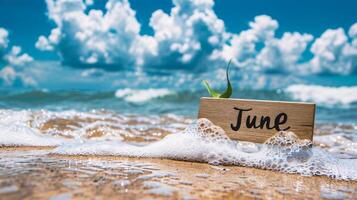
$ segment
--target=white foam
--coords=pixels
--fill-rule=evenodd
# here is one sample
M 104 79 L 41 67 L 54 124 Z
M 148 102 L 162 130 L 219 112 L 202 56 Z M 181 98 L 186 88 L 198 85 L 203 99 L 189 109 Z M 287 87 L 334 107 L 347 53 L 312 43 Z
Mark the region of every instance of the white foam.
M 205 162 L 214 165 L 234 165 L 255 167 L 305 175 L 324 175 L 341 179 L 357 180 L 357 160 L 356 137 L 352 134 L 334 134 L 326 136 L 315 136 L 316 143 L 326 147 L 322 149 L 317 146 L 312 146 L 311 142 L 298 139 L 295 134 L 287 132 L 279 133 L 264 144 L 259 144 L 230 140 L 222 129 L 214 125 L 206 119 L 200 119 L 194 122 L 183 131 L 179 132 L 176 128 L 170 129 L 170 134 L 156 142 L 147 143 L 133 143 L 124 139 L 119 140 L 112 137 L 107 137 L 108 134 L 115 135 L 114 129 L 107 130 L 96 140 L 85 136 L 98 125 L 106 127 L 118 127 L 118 136 L 125 135 L 138 137 L 146 130 L 145 126 L 156 128 L 163 125 L 163 118 L 147 117 L 137 117 L 133 118 L 115 115 L 111 113 L 82 113 L 74 111 L 55 112 L 43 111 L 20 111 L 0 110 L 0 146 L 58 146 L 52 153 L 71 155 L 110 155 L 136 157 L 152 157 L 191 161 Z M 155 177 L 176 176 L 171 172 L 159 172 L 147 175 L 143 174 L 135 168 L 127 168 L 128 172 L 138 175 L 138 179 L 147 180 Z M 68 122 L 76 124 L 69 128 L 56 129 L 56 125 L 63 126 Z M 138 127 L 133 136 L 125 130 L 133 127 Z M 171 119 L 165 117 L 165 123 L 171 123 L 166 121 Z M 51 129 L 43 129 L 44 124 Z M 182 125 L 187 122 L 179 120 Z M 129 127 L 128 123 L 135 123 Z
M 56 146 L 74 141 L 99 140 L 119 141 L 128 138 L 139 138 L 145 141 L 151 141 L 161 139 L 160 135 L 161 131 L 167 133 L 177 132 L 177 130 L 181 130 L 190 120 L 181 117 L 165 116 L 162 117 L 154 116 L 143 117 L 118 115 L 114 113 L 98 111 L 87 112 L 69 111 L 54 112 L 45 110 L 34 111 L 26 110 L 19 111 L 11 110 L 4 110 L 0 109 L 0 146 Z
M 155 98 L 163 97 L 171 94 L 172 92 L 167 89 L 164 88 L 160 89 L 152 89 L 154 88 L 146 89 L 141 89 L 143 90 L 137 89 L 131 89 L 127 88 L 125 89 L 120 89 L 115 92 L 115 96 L 119 98 L 123 98 L 125 101 L 133 103 L 140 103 L 145 102 L 151 100 Z
M 154 178 L 170 177 L 175 176 L 175 174 L 171 172 L 159 171 L 155 171 L 150 174 L 146 175 L 142 175 L 137 178 L 141 180 L 146 180 Z
M 315 85 L 308 85 L 299 84 L 295 85 L 290 85 L 285 91 L 291 94 L 293 98 L 303 101 L 310 101 L 326 105 L 343 105 L 345 106 L 353 103 L 357 103 L 357 86 L 349 87 L 330 87 Z
M 72 199 L 71 196 L 72 198 L 72 194 L 70 193 L 61 193 L 63 194 L 59 194 L 51 197 L 50 200 L 68 200 Z
M 208 178 L 209 176 L 210 175 L 205 173 L 201 173 L 199 174 L 195 174 L 196 177 L 203 178 Z
M 54 137 L 47 135 L 41 134 L 38 129 L 33 128 L 28 125 L 28 122 L 31 117 L 31 112 L 27 111 L 8 111 L 0 110 L 0 146 L 58 146 L 66 142 L 66 140 L 62 138 Z
M 126 179 L 119 179 L 121 180 L 116 180 L 112 182 L 113 185 L 121 187 L 125 187 L 130 185 L 131 183 L 131 181 Z
M 124 173 L 131 175 L 142 174 L 144 174 L 144 171 L 139 169 L 128 169 L 123 171 L 125 172 Z
M 16 192 L 20 189 L 15 185 L 10 185 L 12 186 L 8 186 L 2 187 L 0 189 L 0 194 L 11 193 Z
M 176 189 L 168 185 L 164 184 L 160 182 L 152 181 L 146 181 L 142 184 L 144 184 L 144 188 L 149 188 L 148 193 L 151 194 L 166 196 L 171 196 L 176 190 Z
M 254 167 L 275 170 L 288 173 L 297 173 L 308 176 L 317 175 L 325 175 L 331 177 L 340 179 L 357 180 L 357 162 L 354 160 L 343 160 L 335 158 L 327 152 L 317 147 L 312 147 L 312 142 L 305 140 L 299 140 L 296 135 L 290 132 L 281 132 L 262 145 L 256 144 L 257 148 L 242 148 L 243 144 L 229 139 L 221 128 L 214 126 L 208 119 L 200 119 L 191 125 L 183 132 L 169 135 L 157 142 L 142 146 L 138 146 L 122 142 L 115 142 L 95 141 L 78 144 L 63 145 L 53 150 L 53 153 L 71 155 L 116 155 L 134 157 L 150 157 L 165 158 L 181 160 L 205 162 L 215 165 L 234 165 Z
M 321 146 L 328 147 L 326 150 L 331 153 L 335 155 L 336 157 L 348 159 L 357 159 L 357 138 L 343 133 L 338 133 L 340 134 L 323 135 L 317 136 L 314 137 L 314 142 L 319 145 Z

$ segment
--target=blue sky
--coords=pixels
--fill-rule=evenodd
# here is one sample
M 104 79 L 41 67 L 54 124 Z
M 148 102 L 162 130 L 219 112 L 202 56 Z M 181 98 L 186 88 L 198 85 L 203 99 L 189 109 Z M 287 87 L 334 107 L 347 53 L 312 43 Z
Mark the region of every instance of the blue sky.
M 215 2 L 214 10 L 219 18 L 224 20 L 227 31 L 234 32 L 238 32 L 248 27 L 248 22 L 258 15 L 265 14 L 270 16 L 279 22 L 279 28 L 277 31 L 277 35 L 287 31 L 294 31 L 310 33 L 316 37 L 322 34 L 326 29 L 342 27 L 346 30 L 357 20 L 356 7 L 357 9 L 357 1 L 349 0 L 288 0 L 281 0 L 265 1 L 261 0 L 235 1 L 220 0 Z M 36 49 L 34 45 L 40 35 L 48 35 L 54 24 L 50 21 L 46 15 L 47 11 L 45 2 L 41 0 L 0 0 L 0 27 L 6 28 L 9 31 L 11 44 L 21 45 L 22 49 L 36 59 L 57 59 L 55 52 L 42 52 Z M 130 4 L 136 12 L 136 16 L 142 27 L 141 33 L 146 34 L 154 33 L 148 24 L 151 15 L 155 10 L 160 9 L 169 12 L 173 3 L 169 0 L 156 0 L 152 1 L 134 0 L 130 0 Z M 103 8 L 106 1 L 101 1 L 93 6 L 99 8 Z

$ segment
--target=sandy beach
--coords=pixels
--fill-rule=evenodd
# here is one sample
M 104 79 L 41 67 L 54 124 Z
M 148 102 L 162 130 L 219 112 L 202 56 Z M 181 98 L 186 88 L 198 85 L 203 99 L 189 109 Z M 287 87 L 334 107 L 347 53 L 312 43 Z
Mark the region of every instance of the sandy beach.
M 323 176 L 305 177 L 300 175 L 288 174 L 265 170 L 233 166 L 215 166 L 203 163 L 177 161 L 165 159 L 135 158 L 112 156 L 69 156 L 55 155 L 47 153 L 53 148 L 24 147 L 0 148 L 0 199 L 140 199 L 225 199 L 354 199 L 357 194 L 357 182 L 334 180 Z

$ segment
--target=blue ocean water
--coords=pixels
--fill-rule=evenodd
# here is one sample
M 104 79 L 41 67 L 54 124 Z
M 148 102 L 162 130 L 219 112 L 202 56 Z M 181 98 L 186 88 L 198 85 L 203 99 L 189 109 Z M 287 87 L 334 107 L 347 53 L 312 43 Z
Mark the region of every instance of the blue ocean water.
M 0 2 L 0 105 L 1 109 L 20 110 L 26 109 L 37 110 L 42 109 L 59 111 L 66 110 L 88 111 L 93 110 L 106 110 L 126 114 L 157 115 L 173 114 L 187 116 L 192 118 L 196 116 L 200 97 L 208 95 L 200 82 L 205 79 L 210 81 L 215 88 L 224 89 L 226 81 L 224 65 L 228 59 L 232 59 L 231 77 L 234 89 L 233 97 L 240 98 L 291 101 L 302 101 L 315 102 L 317 106 L 316 121 L 321 122 L 355 124 L 357 117 L 356 111 L 357 97 L 356 52 L 357 26 L 353 9 L 355 2 L 345 2 L 337 4 L 332 1 L 316 2 L 305 1 L 289 2 L 278 0 L 271 2 L 253 2 L 176 1 L 157 4 L 144 3 L 136 0 L 126 1 L 42 1 L 30 2 L 22 0 Z
M 63 66 L 57 62 L 39 62 L 33 66 L 25 69 L 24 73 L 28 74 L 36 81 L 36 85 L 29 87 L 16 84 L 10 87 L 2 87 L 0 95 L 0 107 L 4 109 L 19 110 L 27 109 L 36 110 L 44 109 L 52 111 L 73 110 L 80 111 L 103 110 L 116 112 L 120 114 L 155 115 L 173 114 L 195 118 L 198 111 L 199 99 L 208 95 L 202 84 L 202 80 L 208 80 L 214 88 L 223 90 L 226 84 L 224 68 L 198 73 L 187 71 L 157 71 L 153 72 L 127 71 L 109 72 L 98 69 L 81 70 Z M 233 68 L 230 72 L 234 98 L 292 101 L 302 101 L 313 102 L 317 104 L 316 122 L 321 123 L 357 124 L 357 88 L 353 85 L 357 85 L 357 75 L 344 76 L 336 75 L 319 75 L 301 76 L 290 74 L 280 74 L 254 73 L 240 69 Z

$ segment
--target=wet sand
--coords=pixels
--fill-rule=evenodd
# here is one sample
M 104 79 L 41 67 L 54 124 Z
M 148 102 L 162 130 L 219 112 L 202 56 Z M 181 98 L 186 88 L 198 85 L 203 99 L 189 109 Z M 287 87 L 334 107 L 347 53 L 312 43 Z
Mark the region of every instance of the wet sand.
M 129 199 L 254 199 L 357 199 L 357 182 L 334 180 L 323 176 L 305 177 L 300 175 L 283 173 L 259 169 L 233 166 L 214 166 L 204 163 L 170 160 L 164 159 L 134 158 L 111 156 L 71 156 L 53 155 L 48 152 L 53 148 L 41 147 L 8 147 L 0 149 L 0 199 Z

